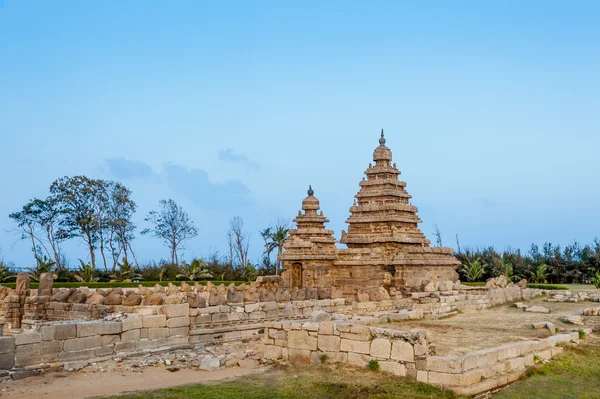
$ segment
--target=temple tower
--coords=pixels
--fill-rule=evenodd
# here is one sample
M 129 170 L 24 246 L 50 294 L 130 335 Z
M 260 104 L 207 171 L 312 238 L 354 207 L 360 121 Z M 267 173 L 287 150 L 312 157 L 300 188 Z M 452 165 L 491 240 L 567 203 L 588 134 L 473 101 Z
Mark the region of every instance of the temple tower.
M 302 209 L 293 221 L 297 225 L 297 229 L 290 229 L 290 235 L 284 245 L 284 251 L 280 258 L 283 264 L 282 278 L 288 287 L 299 287 L 326 288 L 330 286 L 331 278 L 330 271 L 334 261 L 337 257 L 336 240 L 333 236 L 333 231 L 325 229 L 325 223 L 330 222 L 319 209 L 319 200 L 314 196 L 314 192 L 309 185 L 308 195 L 302 202 Z
M 380 247 L 391 256 L 395 251 L 404 246 L 429 246 L 430 242 L 419 229 L 417 224 L 422 221 L 416 214 L 418 209 L 409 202 L 411 196 L 405 189 L 406 183 L 397 179 L 401 172 L 397 169 L 396 164 L 392 164 L 392 151 L 385 146 L 386 140 L 382 129 L 379 145 L 372 154 L 375 165 L 370 164 L 365 173 L 367 178 L 360 181 L 360 190 L 355 196 L 355 204 L 350 208 L 351 216 L 345 221 L 349 224 L 348 233 L 342 232 L 341 243 L 345 243 L 350 248 L 365 248 Z

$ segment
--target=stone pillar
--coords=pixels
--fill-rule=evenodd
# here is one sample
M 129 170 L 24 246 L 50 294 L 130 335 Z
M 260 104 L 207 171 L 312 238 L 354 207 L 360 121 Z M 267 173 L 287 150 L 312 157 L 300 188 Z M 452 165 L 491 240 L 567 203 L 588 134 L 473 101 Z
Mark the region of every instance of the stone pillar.
M 14 315 L 12 322 L 13 324 L 12 328 L 17 329 L 21 328 L 21 323 L 23 316 L 25 312 L 25 302 L 26 298 L 30 293 L 30 278 L 28 273 L 20 273 L 17 275 L 16 286 L 16 295 L 18 298 L 18 307 L 18 311 L 13 313 Z
M 53 284 L 54 282 L 52 273 L 43 273 L 40 275 L 38 291 L 38 296 L 52 296 L 53 292 Z

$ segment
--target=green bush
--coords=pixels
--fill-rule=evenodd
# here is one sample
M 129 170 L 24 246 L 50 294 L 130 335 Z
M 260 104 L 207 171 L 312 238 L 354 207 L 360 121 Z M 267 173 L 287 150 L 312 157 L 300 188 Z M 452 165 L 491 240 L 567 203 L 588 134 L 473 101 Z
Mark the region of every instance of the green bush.
M 83 282 L 54 282 L 54 288 L 76 288 L 84 286 L 91 288 L 137 288 L 140 284 L 145 287 L 152 287 L 156 284 L 163 286 L 167 286 L 169 282 L 177 286 L 181 285 L 182 281 L 143 281 L 139 282 Z M 241 285 L 245 281 L 210 281 L 216 285 L 222 284 L 227 285 L 234 283 L 237 285 Z M 9 288 L 15 288 L 16 284 L 15 282 L 5 282 L 5 283 L 0 284 Z M 187 281 L 188 284 L 193 285 L 197 282 L 202 285 L 206 285 L 207 281 Z M 32 282 L 30 287 L 34 289 L 38 287 L 38 282 Z
M 545 284 L 528 284 L 527 287 L 530 288 L 542 289 L 551 290 L 568 290 L 568 287 L 563 285 Z
M 369 370 L 374 371 L 379 371 L 380 366 L 378 361 L 374 359 L 372 360 L 370 360 L 367 366 Z

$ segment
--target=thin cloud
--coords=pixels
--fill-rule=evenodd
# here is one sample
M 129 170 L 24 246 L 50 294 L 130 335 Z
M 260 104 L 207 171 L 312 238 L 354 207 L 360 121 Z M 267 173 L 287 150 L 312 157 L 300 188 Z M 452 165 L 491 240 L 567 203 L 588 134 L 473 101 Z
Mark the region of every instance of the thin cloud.
M 141 179 L 149 177 L 153 175 L 152 168 L 147 164 L 143 162 L 129 160 L 122 157 L 115 157 L 111 158 L 104 159 L 104 164 L 108 167 L 108 171 L 118 179 L 128 180 Z
M 256 170 L 260 169 L 260 165 L 258 162 L 254 161 L 249 158 L 244 154 L 239 154 L 235 153 L 232 149 L 221 149 L 218 153 L 218 159 L 223 162 L 230 163 L 238 163 L 246 165 L 247 169 L 252 170 Z

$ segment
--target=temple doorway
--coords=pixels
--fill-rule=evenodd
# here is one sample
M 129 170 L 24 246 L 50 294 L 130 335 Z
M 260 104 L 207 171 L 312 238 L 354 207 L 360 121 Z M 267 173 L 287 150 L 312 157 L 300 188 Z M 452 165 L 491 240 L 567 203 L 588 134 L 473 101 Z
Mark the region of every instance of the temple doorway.
M 293 263 L 291 269 L 291 288 L 295 287 L 302 288 L 302 264 L 298 263 Z

